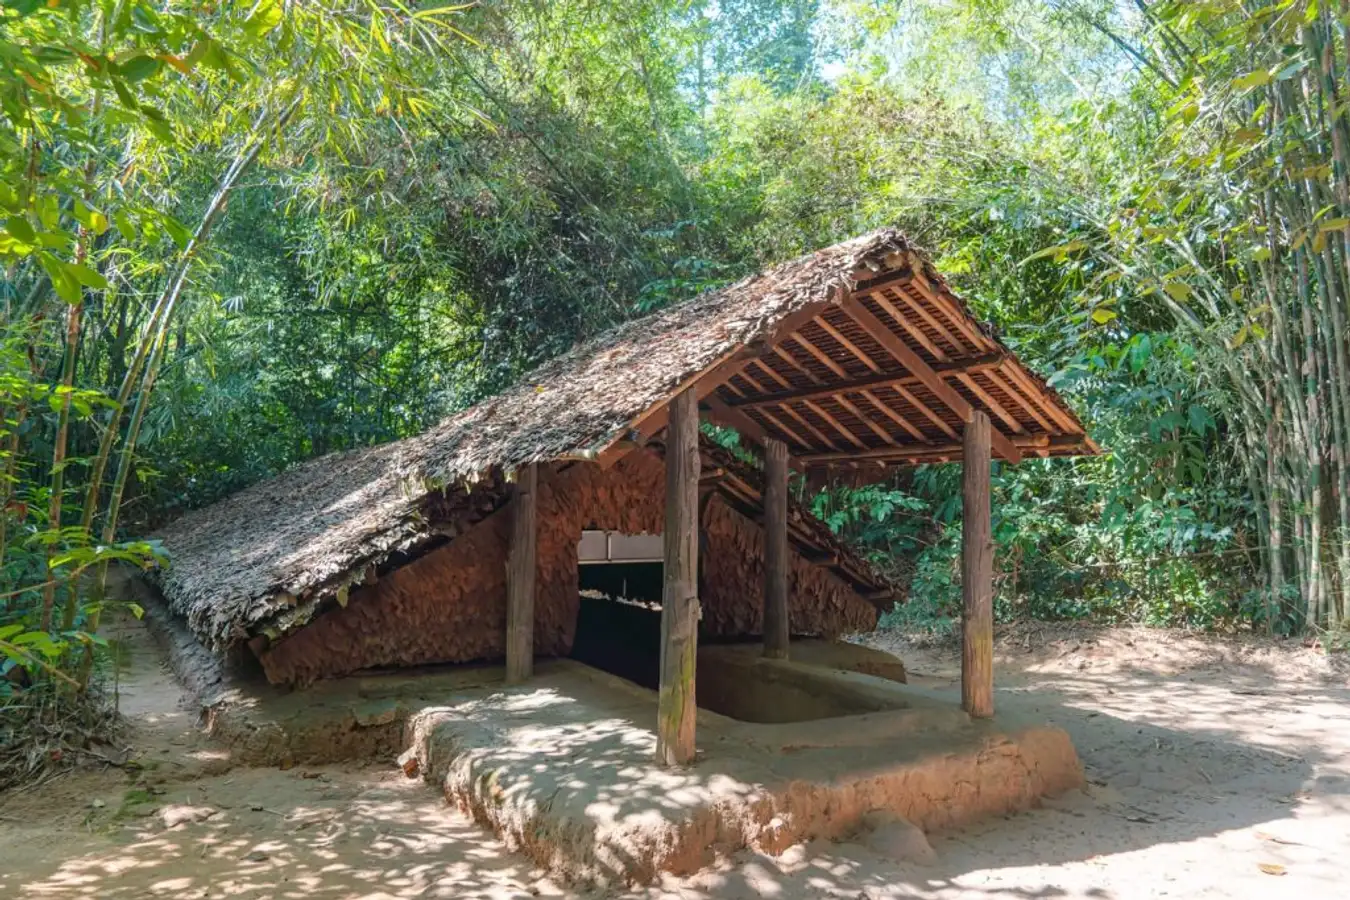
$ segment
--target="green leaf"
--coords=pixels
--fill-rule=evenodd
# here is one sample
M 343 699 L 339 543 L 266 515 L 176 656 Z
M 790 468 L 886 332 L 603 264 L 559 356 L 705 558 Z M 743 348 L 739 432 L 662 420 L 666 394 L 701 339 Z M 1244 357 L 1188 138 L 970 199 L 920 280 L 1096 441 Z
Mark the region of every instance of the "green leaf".
M 1117 318 L 1117 313 L 1109 308 L 1099 307 L 1093 311 L 1091 318 L 1094 322 L 1104 325 Z
M 31 245 L 35 244 L 37 240 L 35 231 L 27 220 L 19 216 L 11 216 L 6 221 L 6 230 L 16 238 L 24 243 Z
M 259 0 L 243 25 L 245 32 L 254 38 L 260 38 L 268 34 L 281 23 L 284 13 L 282 7 L 274 0 Z
M 138 82 L 146 79 L 156 74 L 162 67 L 162 61 L 149 56 L 142 55 L 131 58 L 119 66 L 119 73 L 129 82 Z
M 164 228 L 180 249 L 185 249 L 191 239 L 192 235 L 191 231 L 184 225 L 172 217 L 167 215 L 162 217 L 161 222 Z
M 80 284 L 95 289 L 102 290 L 108 288 L 108 282 L 102 275 L 93 269 L 79 263 L 65 263 L 64 267 L 71 277 Z
M 1270 83 L 1272 79 L 1270 74 L 1267 70 L 1261 69 L 1235 79 L 1232 83 L 1234 88 L 1240 91 L 1262 86 Z
M 1078 239 L 1064 244 L 1045 248 L 1032 254 L 1020 261 L 1019 266 L 1035 260 L 1053 256 L 1058 262 L 1067 258 L 1068 254 L 1083 249 L 1088 246 L 1086 241 Z
M 82 296 L 80 284 L 66 269 L 66 264 L 48 253 L 44 252 L 39 255 L 40 262 L 50 277 L 54 289 L 59 297 L 66 302 L 73 305 L 81 302 Z
M 1350 227 L 1350 217 L 1341 217 L 1339 218 L 1329 219 L 1324 221 L 1319 224 L 1319 232 L 1335 231 Z
M 1176 281 L 1165 283 L 1163 289 L 1171 298 L 1179 303 L 1186 303 L 1189 299 L 1192 293 L 1191 287 L 1187 283 Z

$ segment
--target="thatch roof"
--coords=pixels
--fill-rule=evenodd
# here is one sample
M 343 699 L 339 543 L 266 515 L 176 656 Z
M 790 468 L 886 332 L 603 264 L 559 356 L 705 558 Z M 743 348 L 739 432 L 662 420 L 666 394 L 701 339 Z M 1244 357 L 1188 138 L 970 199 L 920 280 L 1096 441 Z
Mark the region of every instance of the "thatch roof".
M 1003 414 L 1010 437 L 1043 454 L 1092 451 L 1080 423 L 1044 383 L 1019 365 L 988 330 L 974 321 L 931 267 L 898 231 L 883 229 L 781 265 L 658 313 L 620 325 L 548 362 L 502 394 L 448 418 L 423 435 L 390 444 L 316 459 L 170 524 L 160 536 L 172 563 L 160 579 L 166 598 L 208 645 L 222 647 L 262 631 L 285 631 L 364 570 L 430 539 L 423 503 L 434 490 L 469 486 L 531 462 L 604 457 L 632 437 L 641 438 L 659 424 L 662 405 L 679 390 L 704 384 L 699 395 L 748 407 L 731 422 L 787 441 L 796 455 L 811 451 L 830 464 L 835 443 L 819 430 L 834 425 L 859 454 L 907 450 L 876 423 L 920 416 L 898 397 L 908 394 L 936 424 L 910 426 L 910 443 L 941 459 L 943 421 L 960 423 L 962 397 L 978 407 L 983 396 L 1012 405 L 1008 383 L 981 380 L 984 370 L 951 370 L 962 379 L 974 378 L 975 392 L 958 384 L 961 398 L 898 383 L 896 400 L 881 396 L 876 421 L 864 421 L 847 397 L 786 400 L 781 407 L 764 406 L 764 379 L 749 380 L 743 364 L 753 360 L 789 391 L 806 392 L 833 378 L 847 391 L 854 365 L 795 359 L 796 371 L 758 358 L 785 335 L 836 356 L 843 351 L 818 334 L 809 340 L 804 329 L 853 327 L 820 319 L 859 292 L 870 279 L 891 290 L 890 272 L 938 292 L 946 306 L 925 312 L 923 325 L 934 337 L 903 337 L 925 361 L 941 366 L 969 355 L 973 367 L 990 348 L 1001 350 L 998 367 L 1016 366 L 1022 419 Z M 791 413 L 824 440 L 799 437 L 792 428 L 778 427 Z M 957 318 L 971 346 L 939 336 L 944 316 L 953 329 Z M 861 359 L 858 346 L 877 351 L 864 336 L 840 337 Z M 862 391 L 875 401 L 887 386 Z M 924 443 L 925 428 L 939 428 Z M 873 433 L 887 438 L 876 448 Z M 1055 431 L 1040 426 L 1053 418 Z

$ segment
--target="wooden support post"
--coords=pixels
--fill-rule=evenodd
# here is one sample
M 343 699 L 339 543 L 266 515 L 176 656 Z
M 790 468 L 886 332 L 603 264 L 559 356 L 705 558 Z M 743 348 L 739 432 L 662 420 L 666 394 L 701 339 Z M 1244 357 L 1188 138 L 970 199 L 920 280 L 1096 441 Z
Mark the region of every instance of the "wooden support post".
M 965 426 L 963 438 L 963 536 L 962 591 L 963 595 L 962 706 L 972 717 L 987 718 L 993 716 L 993 615 L 992 602 L 993 546 L 991 528 L 990 472 L 991 464 L 991 423 L 986 413 L 976 410 Z
M 518 471 L 513 500 L 512 526 L 507 569 L 506 682 L 512 684 L 524 681 L 533 674 L 534 603 L 535 598 L 537 526 L 536 516 L 537 466 L 529 463 Z
M 700 469 L 698 396 L 691 387 L 670 400 L 665 454 L 666 483 L 659 695 L 656 756 L 659 765 L 672 766 L 691 763 L 695 752 L 695 672 L 699 610 L 697 593 L 698 515 L 698 493 Z
M 764 575 L 763 624 L 764 656 L 773 659 L 787 659 L 789 655 L 790 622 L 789 617 L 789 552 L 787 522 L 788 504 L 788 448 L 784 442 L 774 439 L 764 441 L 765 461 L 764 465 L 765 483 L 763 498 L 764 520 Z

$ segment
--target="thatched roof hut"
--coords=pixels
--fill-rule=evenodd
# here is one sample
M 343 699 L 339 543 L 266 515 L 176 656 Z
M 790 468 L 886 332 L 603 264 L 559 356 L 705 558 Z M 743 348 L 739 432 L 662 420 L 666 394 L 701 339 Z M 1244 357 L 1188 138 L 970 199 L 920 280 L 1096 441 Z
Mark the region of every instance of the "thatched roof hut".
M 748 441 L 782 440 L 799 470 L 842 465 L 873 467 L 959 458 L 959 430 L 974 409 L 987 411 L 995 423 L 994 454 L 1004 459 L 1095 452 L 1076 416 L 1042 380 L 1021 365 L 986 326 L 976 322 L 928 261 L 897 230 L 883 229 L 780 265 L 661 312 L 615 327 L 536 369 L 511 389 L 446 419 L 423 435 L 390 444 L 321 457 L 174 522 L 159 535 L 172 563 L 160 578 L 164 596 L 205 643 L 218 649 L 262 634 L 276 640 L 326 607 L 346 604 L 350 592 L 380 572 L 464 532 L 502 507 L 513 471 L 529 463 L 608 466 L 658 437 L 665 423 L 667 401 L 678 392 L 695 388 L 710 420 L 736 428 Z M 820 553 L 861 594 L 885 590 L 882 580 L 810 516 L 797 510 L 794 541 L 801 552 Z M 719 489 L 751 516 L 758 502 L 757 472 L 707 446 L 705 466 L 719 470 Z

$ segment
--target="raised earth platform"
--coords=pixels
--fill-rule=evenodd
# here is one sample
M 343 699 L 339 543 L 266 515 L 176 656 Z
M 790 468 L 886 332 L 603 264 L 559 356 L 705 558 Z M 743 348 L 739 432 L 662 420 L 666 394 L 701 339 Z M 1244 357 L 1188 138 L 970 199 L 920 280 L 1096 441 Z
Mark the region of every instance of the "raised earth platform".
M 905 685 L 903 667 L 892 656 L 863 648 L 817 641 L 793 643 L 793 661 L 763 660 L 756 645 L 702 647 L 698 664 L 699 704 L 698 725 L 698 759 L 685 770 L 654 766 L 656 694 L 630 682 L 570 660 L 540 661 L 536 677 L 521 686 L 503 687 L 501 667 L 460 667 L 351 677 L 289 692 L 237 676 L 151 618 L 152 629 L 168 647 L 173 666 L 201 699 L 204 724 L 222 744 L 231 764 L 282 765 L 400 757 L 455 803 L 541 865 L 565 877 L 601 884 L 647 882 L 661 872 L 688 873 L 745 847 L 775 854 L 802 840 L 847 838 L 895 815 L 928 832 L 1033 807 L 1041 798 L 1082 786 L 1083 775 L 1076 752 L 1063 730 L 1008 720 L 972 721 L 947 698 Z
M 902 685 L 872 676 L 756 657 L 743 648 L 706 648 L 700 655 L 699 689 L 710 679 L 751 707 L 780 703 L 769 722 L 750 723 L 699 710 L 697 762 L 685 770 L 662 769 L 654 764 L 655 693 L 570 661 L 551 664 L 527 685 L 469 690 L 444 707 L 424 710 L 410 721 L 413 745 L 425 776 L 442 786 L 447 798 L 541 865 L 570 877 L 599 883 L 646 882 L 661 872 L 689 873 L 713 862 L 716 857 L 749 847 L 775 855 L 800 840 L 849 838 L 880 813 L 899 815 L 925 831 L 958 826 L 989 815 L 1025 810 L 1044 797 L 1082 786 L 1082 768 L 1068 736 L 1060 729 L 1001 722 L 973 722 L 960 710 Z M 801 714 L 832 710 L 834 717 L 802 719 Z

